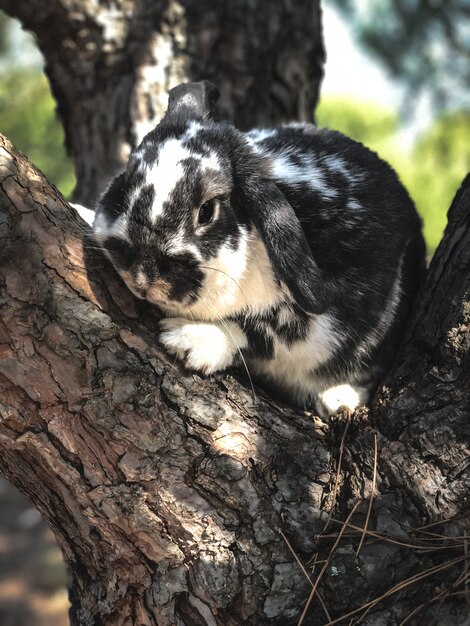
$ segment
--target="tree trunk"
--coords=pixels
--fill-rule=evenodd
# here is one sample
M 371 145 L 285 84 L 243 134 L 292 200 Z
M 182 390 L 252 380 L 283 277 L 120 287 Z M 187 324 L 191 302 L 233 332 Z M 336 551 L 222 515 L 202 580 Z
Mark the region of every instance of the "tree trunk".
M 0 142 L 0 469 L 13 483 L 26 492 L 53 528 L 73 576 L 71 624 L 111 626 L 171 625 L 202 626 L 329 624 L 352 610 L 361 624 L 398 624 L 423 603 L 432 602 L 419 611 L 417 624 L 463 624 L 468 561 L 465 516 L 468 523 L 468 490 L 470 227 L 470 178 L 451 209 L 445 238 L 434 260 L 399 359 L 377 399 L 378 451 L 374 460 L 375 428 L 364 410 L 351 421 L 344 415 L 327 424 L 309 414 L 300 414 L 261 395 L 256 402 L 247 387 L 230 373 L 206 378 L 181 370 L 157 348 L 155 333 L 156 311 L 132 298 L 105 260 L 82 240 L 88 228 L 5 138 Z M 304 570 L 300 567 L 316 554 L 320 565 Z M 427 573 L 413 582 L 412 575 Z M 382 603 L 372 601 L 385 593 Z
M 231 120 L 241 129 L 294 120 L 308 121 L 312 119 L 323 71 L 324 54 L 321 31 L 320 0 L 274 0 L 267 4 L 262 0 L 119 0 L 111 3 L 93 0 L 0 0 L 0 7 L 34 33 L 46 62 L 45 67 L 65 131 L 67 149 L 75 164 L 77 183 L 74 199 L 90 207 L 112 177 L 124 168 L 130 152 L 155 125 L 166 109 L 168 90 L 181 82 L 206 78 L 214 82 L 221 92 L 219 111 L 222 118 Z

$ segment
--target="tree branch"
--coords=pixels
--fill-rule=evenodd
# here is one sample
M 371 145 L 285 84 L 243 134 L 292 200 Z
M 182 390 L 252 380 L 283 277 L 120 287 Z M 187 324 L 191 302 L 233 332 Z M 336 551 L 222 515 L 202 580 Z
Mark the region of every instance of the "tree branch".
M 433 265 L 401 356 L 378 399 L 379 448 L 375 473 L 374 433 L 364 412 L 357 412 L 347 431 L 341 415 L 327 427 L 317 418 L 279 406 L 262 395 L 255 404 L 249 390 L 229 373 L 204 379 L 180 369 L 157 348 L 155 310 L 134 299 L 86 237 L 87 228 L 35 168 L 4 138 L 0 139 L 0 470 L 32 499 L 54 530 L 72 572 L 72 624 L 81 626 L 168 625 L 173 624 L 221 626 L 296 624 L 312 587 L 301 566 L 316 553 L 328 562 L 318 587 L 330 615 L 376 610 L 372 618 L 402 619 L 433 593 L 444 570 L 449 584 L 458 583 L 463 546 L 451 537 L 463 535 L 462 521 L 441 532 L 440 548 L 453 556 L 443 564 L 440 550 L 429 551 L 418 527 L 451 515 L 465 516 L 469 482 L 465 451 L 468 446 L 468 287 L 469 275 L 468 182 L 452 207 L 447 235 Z M 305 623 L 325 625 L 324 612 L 314 598 Z M 354 504 L 356 511 L 338 539 L 341 523 Z M 406 592 L 397 595 L 389 580 L 402 581 Z M 435 383 L 442 386 L 442 394 L 431 392 Z M 426 569 L 425 578 L 409 578 Z M 336 515 L 325 528 L 330 510 Z M 334 461 L 344 457 L 337 473 Z M 383 596 L 379 610 L 373 602 Z
M 133 610 L 147 615 L 145 623 L 171 624 L 175 618 L 175 598 L 179 598 L 180 611 L 218 612 L 217 624 L 241 623 L 242 615 L 236 616 L 234 597 L 243 595 L 243 613 L 264 611 L 268 619 L 295 613 L 305 597 L 307 582 L 277 530 L 286 525 L 290 530 L 309 522 L 320 530 L 322 490 L 328 477 L 329 456 L 320 445 L 321 431 L 312 426 L 312 420 L 260 400 L 255 408 L 250 393 L 229 375 L 208 379 L 178 372 L 155 345 L 155 314 L 135 303 L 109 267 L 95 268 L 98 259 L 82 248 L 83 227 L 65 203 L 8 141 L 1 139 L 1 329 L 0 394 L 2 398 L 0 430 L 1 470 L 28 494 L 52 526 L 72 570 L 76 596 L 74 623 L 95 624 L 106 617 L 106 624 L 123 624 Z M 288 591 L 273 599 L 281 578 L 290 580 Z M 153 618 L 144 603 L 159 607 Z M 230 623 L 223 610 L 228 606 L 234 614 Z M 306 519 L 297 518 L 300 509 Z
M 221 94 L 218 111 L 222 119 L 229 119 L 242 129 L 295 120 L 311 121 L 323 74 L 324 52 L 321 27 L 320 0 L 298 0 L 294 5 L 288 0 L 271 0 L 268 12 L 264 0 L 219 0 L 216 4 L 211 0 L 116 0 L 111 3 L 92 0 L 33 0 L 26 2 L 0 0 L 0 7 L 34 33 L 45 59 L 45 68 L 64 128 L 68 153 L 74 159 L 77 181 L 74 199 L 91 207 L 111 178 L 124 169 L 131 151 L 162 117 L 166 109 L 168 90 L 182 82 L 205 79 L 215 82 Z

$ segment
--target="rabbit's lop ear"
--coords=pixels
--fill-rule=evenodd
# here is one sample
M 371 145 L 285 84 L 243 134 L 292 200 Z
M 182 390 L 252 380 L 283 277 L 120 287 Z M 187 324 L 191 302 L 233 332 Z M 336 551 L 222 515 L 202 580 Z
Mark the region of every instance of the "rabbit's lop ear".
M 249 213 L 263 240 L 276 277 L 287 286 L 298 305 L 307 313 L 320 314 L 328 309 L 332 301 L 332 286 L 322 274 L 312 255 L 310 247 L 305 237 L 301 224 L 292 207 L 274 182 L 256 178 L 248 188 L 244 202 L 245 208 Z
M 214 108 L 219 96 L 219 93 L 216 87 L 208 81 L 201 81 L 181 84 L 170 90 L 168 106 L 165 117 L 166 118 L 184 117 L 189 118 L 207 118 L 212 116 L 214 112 Z

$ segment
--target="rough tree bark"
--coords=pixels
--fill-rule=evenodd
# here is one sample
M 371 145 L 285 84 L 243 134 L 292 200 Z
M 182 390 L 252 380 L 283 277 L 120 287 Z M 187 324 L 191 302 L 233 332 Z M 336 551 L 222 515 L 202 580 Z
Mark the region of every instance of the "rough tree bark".
M 351 422 L 338 419 L 327 425 L 311 415 L 299 414 L 262 396 L 255 403 L 249 389 L 229 374 L 205 378 L 180 370 L 159 351 L 155 336 L 155 311 L 135 302 L 103 259 L 82 244 L 85 226 L 26 159 L 3 138 L 0 150 L 0 470 L 29 496 L 52 526 L 73 575 L 71 624 L 114 626 L 158 625 L 215 626 L 296 624 L 313 586 L 290 549 L 304 562 L 316 552 L 326 568 L 317 567 L 318 586 L 303 624 L 326 624 L 352 610 L 361 624 L 398 624 L 423 602 L 432 602 L 418 614 L 418 624 L 463 624 L 467 612 L 460 600 L 465 580 L 465 524 L 468 517 L 469 454 L 470 178 L 452 208 L 446 236 L 434 260 L 401 354 L 376 402 L 377 432 L 365 413 Z M 396 584 L 433 567 L 432 573 L 367 609 L 356 609 Z M 368 528 L 374 531 L 356 552 L 375 483 Z M 355 513 L 346 526 L 328 520 L 328 512 L 343 520 L 355 505 Z M 427 529 L 422 526 L 450 518 L 453 522 Z M 374 439 L 379 431 L 375 479 Z M 340 449 L 339 488 L 335 488 Z
M 311 121 L 323 71 L 324 52 L 321 33 L 320 0 L 276 0 L 267 3 L 262 0 L 118 0 L 112 2 L 92 0 L 0 0 L 0 7 L 34 33 L 45 60 L 45 67 L 64 127 L 68 151 L 75 164 L 77 180 L 75 200 L 90 206 L 112 177 L 124 168 L 130 152 L 155 125 L 166 109 L 168 89 L 189 80 L 209 79 L 217 85 L 221 94 L 218 110 L 222 118 L 232 120 L 240 129 L 291 120 Z

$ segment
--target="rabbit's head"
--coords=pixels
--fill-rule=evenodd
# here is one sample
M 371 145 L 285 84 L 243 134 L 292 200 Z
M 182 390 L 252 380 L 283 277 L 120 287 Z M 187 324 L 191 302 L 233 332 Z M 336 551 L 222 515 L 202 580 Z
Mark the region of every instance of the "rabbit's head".
M 217 90 L 209 82 L 183 84 L 170 91 L 168 111 L 160 123 L 131 155 L 126 171 L 115 178 L 98 202 L 93 228 L 95 238 L 129 288 L 137 297 L 145 299 L 172 313 L 191 315 L 197 310 L 197 317 L 209 319 L 235 314 L 255 304 L 258 309 L 265 297 L 267 306 L 282 298 L 292 296 L 305 311 L 317 314 L 326 308 L 327 291 L 294 211 L 270 176 L 270 164 L 254 150 L 248 137 L 230 125 L 212 120 L 213 105 L 217 98 Z

